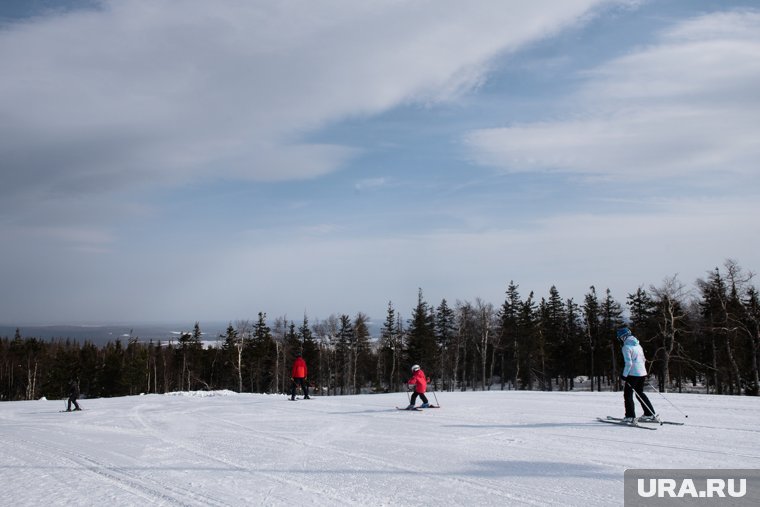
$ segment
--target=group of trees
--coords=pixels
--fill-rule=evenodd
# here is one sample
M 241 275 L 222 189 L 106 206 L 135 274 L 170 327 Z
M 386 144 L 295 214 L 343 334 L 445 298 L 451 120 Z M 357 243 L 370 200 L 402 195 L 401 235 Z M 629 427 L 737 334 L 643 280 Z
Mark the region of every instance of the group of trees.
M 627 317 L 624 322 L 624 306 L 607 290 L 600 295 L 592 285 L 581 301 L 561 298 L 556 286 L 550 288 L 548 296 L 521 295 L 517 284 L 509 282 L 504 302 L 498 307 L 481 300 L 456 302 L 452 307 L 444 298 L 435 308 L 425 301 L 421 288 L 410 318 L 404 320 L 390 302 L 378 337 L 370 337 L 369 319 L 365 314 L 332 316 L 312 324 L 305 315 L 300 325 L 281 316 L 270 323 L 262 312 L 255 321 L 243 320 L 230 324 L 215 346 L 204 347 L 199 323 L 176 341 L 143 343 L 137 338 L 112 342 L 103 347 L 67 340 L 44 341 L 17 336 L 0 340 L 0 400 L 66 397 L 68 380 L 76 377 L 85 396 L 96 397 L 206 389 L 229 389 L 241 392 L 287 392 L 290 384 L 290 369 L 295 353 L 302 353 L 309 367 L 309 380 L 319 394 L 338 395 L 403 389 L 412 363 L 420 364 L 439 390 L 471 389 L 618 390 L 622 364 L 615 332 L 623 323 L 630 326 L 643 345 L 659 390 L 697 388 L 706 393 L 759 395 L 758 356 L 760 352 L 760 300 L 751 275 L 731 260 L 696 282 L 696 291 L 689 291 L 675 276 L 645 290 L 642 286 L 626 297 Z

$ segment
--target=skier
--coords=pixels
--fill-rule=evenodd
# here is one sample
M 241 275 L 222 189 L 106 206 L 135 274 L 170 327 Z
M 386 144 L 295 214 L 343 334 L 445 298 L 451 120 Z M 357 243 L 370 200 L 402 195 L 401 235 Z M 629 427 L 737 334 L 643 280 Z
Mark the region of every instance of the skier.
M 79 386 L 77 380 L 72 378 L 69 383 L 69 395 L 67 407 L 67 411 L 72 411 L 71 405 L 73 404 L 75 406 L 74 411 L 78 411 L 81 410 L 80 406 L 78 405 L 77 400 L 80 394 Z
M 420 366 L 415 364 L 411 369 L 413 373 L 412 377 L 407 382 L 407 384 L 415 386 L 414 391 L 411 397 L 409 406 L 406 408 L 409 410 L 414 409 L 417 397 L 419 396 L 423 403 L 420 408 L 429 408 L 430 406 L 427 398 L 425 395 L 427 384 L 430 380 L 425 375 Z
M 644 385 L 647 375 L 644 352 L 637 339 L 628 327 L 623 327 L 617 330 L 617 337 L 622 345 L 622 352 L 625 364 L 621 377 L 624 384 L 625 417 L 623 421 L 629 424 L 635 424 L 637 420 L 635 415 L 634 390 L 645 414 L 639 420 L 645 422 L 654 422 L 659 421 L 659 417 L 655 414 L 653 406 L 643 390 Z
M 291 400 L 295 400 L 296 389 L 299 384 L 304 395 L 304 399 L 310 399 L 309 395 L 308 386 L 306 381 L 307 371 L 307 367 L 300 351 L 296 356 L 292 369 L 291 377 L 292 383 L 291 396 Z

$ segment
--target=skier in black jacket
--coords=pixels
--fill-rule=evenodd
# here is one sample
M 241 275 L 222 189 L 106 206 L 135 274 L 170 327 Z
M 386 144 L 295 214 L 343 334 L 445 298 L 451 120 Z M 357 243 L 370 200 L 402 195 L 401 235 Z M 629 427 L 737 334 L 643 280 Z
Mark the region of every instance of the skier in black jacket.
M 69 383 L 69 395 L 68 402 L 67 411 L 72 411 L 71 405 L 73 403 L 75 407 L 74 410 L 77 411 L 81 410 L 77 400 L 80 394 L 79 386 L 77 380 L 73 379 Z

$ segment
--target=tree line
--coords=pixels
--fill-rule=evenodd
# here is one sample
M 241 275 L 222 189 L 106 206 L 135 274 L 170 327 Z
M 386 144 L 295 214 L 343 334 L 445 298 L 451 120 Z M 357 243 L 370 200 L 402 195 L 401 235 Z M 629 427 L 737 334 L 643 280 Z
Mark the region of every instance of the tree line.
M 17 335 L 0 339 L 0 401 L 67 397 L 69 380 L 76 378 L 85 397 L 103 397 L 191 390 L 231 389 L 238 392 L 283 393 L 289 390 L 291 365 L 296 353 L 301 353 L 309 366 L 309 382 L 318 394 L 335 395 L 404 390 L 412 364 L 420 364 L 437 390 L 503 389 L 552 390 L 619 390 L 622 364 L 615 331 L 622 325 L 630 326 L 645 350 L 651 375 L 659 390 L 696 390 L 709 393 L 759 395 L 760 300 L 750 272 L 744 271 L 735 261 L 727 260 L 722 268 L 714 268 L 690 290 L 675 276 L 628 294 L 623 304 L 608 289 L 600 293 L 592 285 L 581 301 L 562 298 L 554 285 L 547 296 L 539 298 L 532 292 L 522 295 L 518 284 L 509 282 L 503 303 L 497 307 L 480 299 L 430 305 L 419 290 L 417 304 L 405 320 L 390 301 L 378 336 L 371 337 L 367 315 L 335 315 L 311 323 L 306 315 L 299 324 L 280 316 L 270 323 L 262 311 L 255 320 L 240 320 L 229 324 L 225 333 L 216 338 L 216 346 L 204 347 L 199 323 L 175 341 L 142 342 L 136 337 L 98 347 L 92 343 L 58 339 L 45 341 Z

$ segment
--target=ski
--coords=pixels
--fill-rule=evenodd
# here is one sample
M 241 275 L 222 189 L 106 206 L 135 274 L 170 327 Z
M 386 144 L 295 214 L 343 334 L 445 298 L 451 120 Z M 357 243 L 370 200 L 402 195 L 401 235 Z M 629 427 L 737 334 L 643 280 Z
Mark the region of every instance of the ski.
M 662 424 L 675 425 L 684 425 L 685 423 L 684 422 L 668 421 L 660 420 L 662 421 L 643 421 L 639 420 L 638 423 L 645 424 L 657 424 L 664 425 Z M 607 419 L 612 420 L 618 421 L 622 421 L 622 418 L 613 417 L 611 416 L 607 416 Z
M 624 422 L 620 420 L 597 418 L 597 421 L 611 424 L 615 424 L 621 426 L 631 427 L 649 430 L 657 430 L 657 428 L 649 426 L 644 426 L 637 424 L 631 424 Z
M 438 405 L 430 405 L 426 407 L 418 407 L 421 409 L 426 409 L 428 408 L 433 409 L 442 408 Z
M 406 408 L 398 407 L 397 405 L 396 409 L 398 410 L 407 411 L 423 411 L 423 409 L 416 407 L 410 408 Z

